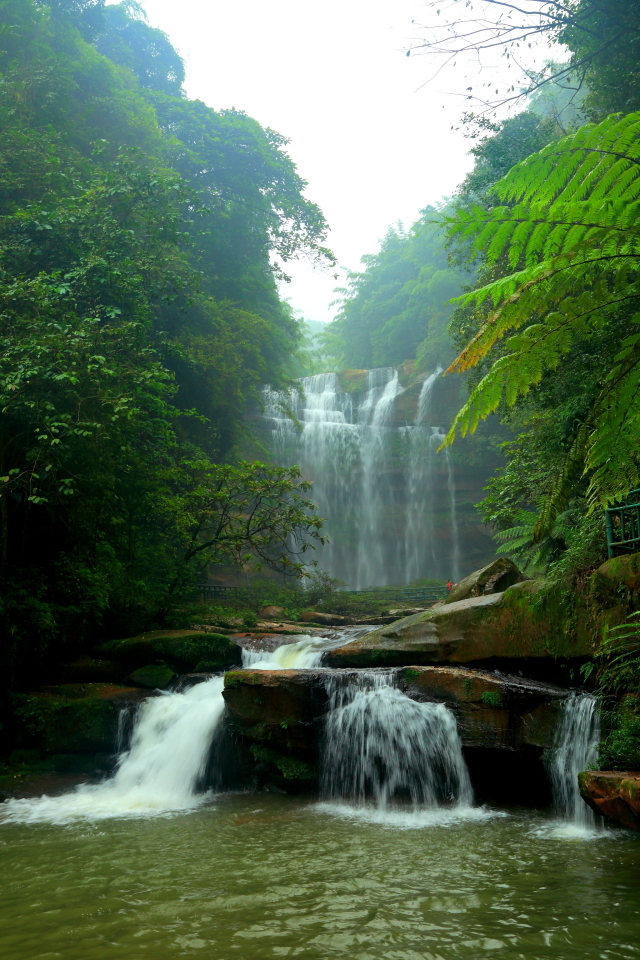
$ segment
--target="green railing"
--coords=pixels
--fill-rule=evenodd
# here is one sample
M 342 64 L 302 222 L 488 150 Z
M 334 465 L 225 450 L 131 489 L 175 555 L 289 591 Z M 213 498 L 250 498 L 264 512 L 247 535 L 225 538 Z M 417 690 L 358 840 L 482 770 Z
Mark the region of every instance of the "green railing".
M 608 557 L 610 558 L 628 553 L 640 552 L 640 488 L 630 491 L 623 503 L 616 505 L 605 510 Z

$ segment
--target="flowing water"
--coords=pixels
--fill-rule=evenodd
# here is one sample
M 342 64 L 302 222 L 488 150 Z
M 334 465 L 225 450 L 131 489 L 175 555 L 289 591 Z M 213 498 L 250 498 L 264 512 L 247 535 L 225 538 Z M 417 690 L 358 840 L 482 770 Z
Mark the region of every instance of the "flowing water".
M 444 435 L 437 421 L 432 395 L 441 367 L 423 380 L 414 424 L 396 422 L 394 415 L 396 400 L 404 392 L 394 368 L 367 370 L 357 404 L 339 385 L 338 374 L 321 374 L 300 380 L 300 392 L 283 393 L 264 390 L 265 417 L 270 427 L 273 458 L 283 465 L 300 464 L 305 476 L 313 480 L 313 495 L 331 542 L 317 552 L 322 567 L 355 589 L 408 582 L 424 577 L 460 579 L 460 552 L 454 469 L 447 452 L 437 452 Z
M 414 702 L 395 687 L 393 671 L 364 671 L 356 676 L 329 675 L 327 681 L 330 697 L 322 755 L 322 797 L 330 801 L 351 801 L 357 811 L 383 818 L 390 812 L 401 818 L 430 815 L 444 807 L 460 816 L 471 809 L 473 794 L 454 717 L 444 704 Z
M 615 960 L 640 957 L 640 835 L 611 830 L 559 834 L 553 816 L 532 811 L 475 809 L 454 718 L 444 705 L 414 703 L 394 687 L 392 673 L 382 670 L 337 675 L 326 671 L 330 702 L 324 750 L 323 802 L 271 794 L 204 794 L 198 790 L 222 714 L 221 677 L 147 700 L 138 715 L 131 744 L 112 779 L 60 797 L 6 802 L 0 831 L 3 871 L 0 905 L 0 955 L 3 960 L 166 960 L 197 955 L 213 960 L 299 957 L 303 960 L 469 960 L 494 955 L 506 960 Z M 589 760 L 596 731 L 591 698 L 577 697 L 568 703 L 559 734 L 555 765 L 568 785 L 569 771 Z M 305 637 L 271 651 L 245 651 L 245 664 L 254 668 L 318 667 L 323 649 L 342 640 Z M 565 816 L 576 816 L 579 808 L 573 793 L 560 791 Z
M 564 704 L 562 716 L 556 735 L 556 744 L 553 759 L 549 766 L 555 810 L 564 825 L 559 830 L 576 834 L 593 832 L 600 825 L 595 813 L 581 798 L 578 783 L 578 773 L 587 769 L 597 761 L 600 728 L 596 699 L 587 693 L 568 697 Z

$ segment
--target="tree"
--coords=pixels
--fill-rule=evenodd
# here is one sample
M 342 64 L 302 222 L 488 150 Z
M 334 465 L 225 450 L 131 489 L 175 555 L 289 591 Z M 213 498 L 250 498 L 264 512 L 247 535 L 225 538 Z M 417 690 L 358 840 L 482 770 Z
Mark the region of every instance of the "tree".
M 183 61 L 164 32 L 149 25 L 143 7 L 135 0 L 123 0 L 123 2 L 105 7 L 101 27 L 95 41 L 96 48 L 113 62 L 128 68 L 135 75 L 142 87 L 181 97 L 185 74 Z
M 163 513 L 172 517 L 180 538 L 177 567 L 168 589 L 168 596 L 180 591 L 212 563 L 260 569 L 265 566 L 289 576 L 301 577 L 307 569 L 304 560 L 308 551 L 328 541 L 320 532 L 323 521 L 314 514 L 315 505 L 304 496 L 313 484 L 302 479 L 298 467 L 284 468 L 242 461 L 236 465 L 213 465 L 209 463 L 184 461 L 175 477 L 176 484 L 170 495 L 163 502 Z
M 493 189 L 498 203 L 489 210 L 479 207 L 449 217 L 451 235 L 471 240 L 473 251 L 482 252 L 488 264 L 506 261 L 512 271 L 459 298 L 459 302 L 481 310 L 486 304 L 491 311 L 449 370 L 463 372 L 483 362 L 493 348 L 501 344 L 502 350 L 455 419 L 446 441 L 475 430 L 479 422 L 503 403 L 512 406 L 552 371 L 557 370 L 577 344 L 599 336 L 607 325 L 620 316 L 633 325 L 638 322 L 640 237 L 640 113 L 624 117 L 614 116 L 597 125 L 586 126 L 517 164 Z M 588 498 L 592 508 L 616 501 L 640 482 L 638 447 L 640 436 L 640 335 L 631 328 L 620 338 L 602 370 L 596 394 L 584 412 L 568 450 L 555 471 L 536 526 L 537 536 L 548 531 L 570 498 L 577 478 L 583 473 L 588 479 Z
M 483 68 L 498 51 L 514 68 L 513 80 L 497 85 L 493 79 L 486 80 L 480 89 L 469 87 L 458 95 L 469 105 L 468 119 L 476 119 L 507 105 L 520 102 L 542 87 L 552 83 L 576 89 L 586 86 L 591 92 L 587 104 L 594 119 L 600 119 L 615 110 L 628 112 L 640 108 L 640 0 L 565 0 L 527 0 L 518 6 L 504 0 L 483 0 L 473 3 L 466 0 L 451 0 L 448 4 L 429 3 L 437 18 L 425 25 L 417 25 L 424 33 L 406 52 L 441 57 L 443 64 L 470 57 Z M 527 49 L 538 41 L 563 44 L 569 48 L 571 55 L 568 63 L 552 65 L 541 73 L 528 69 L 523 63 Z

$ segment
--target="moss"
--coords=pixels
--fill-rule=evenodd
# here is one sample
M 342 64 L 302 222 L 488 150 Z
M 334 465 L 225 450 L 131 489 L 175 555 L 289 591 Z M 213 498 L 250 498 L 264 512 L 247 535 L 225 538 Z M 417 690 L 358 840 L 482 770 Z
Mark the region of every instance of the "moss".
M 174 672 L 170 667 L 162 665 L 148 665 L 133 672 L 126 680 L 136 684 L 151 689 L 164 689 L 169 686 L 176 676 Z
M 491 691 L 483 691 L 480 698 L 483 703 L 493 707 L 501 707 L 501 697 L 499 692 Z
M 401 677 L 406 680 L 409 681 L 419 678 L 421 675 L 420 671 L 413 668 L 404 668 L 400 673 Z
M 191 634 L 181 636 L 143 635 L 120 641 L 113 641 L 103 646 L 101 650 L 112 653 L 138 666 L 160 661 L 168 663 L 177 670 L 194 669 L 200 663 L 206 663 L 210 671 L 217 672 L 240 664 L 242 659 L 241 649 L 225 634 L 209 633 Z
M 282 755 L 269 748 L 256 745 L 252 745 L 250 751 L 256 760 L 272 764 L 280 771 L 285 779 L 290 780 L 312 780 L 315 776 L 315 772 L 312 766 L 306 762 Z
M 14 701 L 15 705 L 14 712 L 16 719 L 22 724 L 26 735 L 47 753 L 80 753 L 94 751 L 102 747 L 108 750 L 112 748 L 118 713 L 115 703 L 91 694 L 87 696 L 65 695 L 62 686 L 58 694 L 17 695 Z
M 341 370 L 337 375 L 338 386 L 341 391 L 352 394 L 362 391 L 367 388 L 368 372 L 367 370 L 352 369 L 354 370 Z

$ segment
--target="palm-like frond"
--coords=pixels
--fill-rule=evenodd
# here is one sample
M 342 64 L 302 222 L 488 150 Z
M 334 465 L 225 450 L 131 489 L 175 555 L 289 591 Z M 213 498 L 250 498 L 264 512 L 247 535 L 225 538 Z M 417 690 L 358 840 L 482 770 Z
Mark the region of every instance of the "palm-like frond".
M 589 338 L 616 308 L 640 303 L 640 112 L 623 117 L 615 115 L 596 125 L 588 125 L 517 164 L 494 188 L 499 206 L 460 211 L 448 220 L 451 235 L 466 238 L 489 264 L 505 259 L 513 272 L 457 299 L 457 303 L 490 308 L 490 314 L 479 331 L 446 372 L 469 370 L 481 362 L 498 342 L 506 349 L 477 386 L 455 419 L 444 443 L 450 444 L 458 432 L 464 436 L 504 402 L 511 406 L 537 384 L 547 371 L 557 369 L 576 342 Z M 549 529 L 568 498 L 576 477 L 585 471 L 590 477 L 589 495 L 592 505 L 611 503 L 640 482 L 638 453 L 640 437 L 640 333 L 629 332 L 610 369 L 603 370 L 601 389 L 565 460 L 538 523 L 538 532 Z M 640 323 L 640 313 L 632 322 Z

